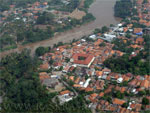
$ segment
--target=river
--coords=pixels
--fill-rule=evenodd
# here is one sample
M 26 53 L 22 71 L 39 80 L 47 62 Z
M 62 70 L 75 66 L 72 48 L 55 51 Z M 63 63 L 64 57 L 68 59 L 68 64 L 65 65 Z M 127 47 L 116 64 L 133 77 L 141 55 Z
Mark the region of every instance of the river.
M 82 26 L 81 27 L 77 27 L 73 29 L 57 35 L 50 39 L 34 43 L 29 44 L 22 46 L 23 45 L 18 46 L 18 48 L 6 51 L 0 53 L 0 56 L 1 58 L 10 53 L 15 52 L 20 52 L 25 48 L 31 49 L 31 55 L 34 55 L 34 53 L 37 47 L 42 46 L 46 47 L 51 46 L 55 44 L 56 44 L 61 41 L 64 42 L 69 42 L 73 40 L 74 39 L 78 39 L 85 35 L 89 35 L 95 28 L 100 28 L 105 25 L 109 26 L 111 24 L 115 24 L 119 23 L 119 20 L 114 17 L 114 12 L 113 8 L 116 0 L 95 0 L 95 2 L 90 6 L 89 11 L 91 13 L 96 17 L 96 20 L 92 22 Z

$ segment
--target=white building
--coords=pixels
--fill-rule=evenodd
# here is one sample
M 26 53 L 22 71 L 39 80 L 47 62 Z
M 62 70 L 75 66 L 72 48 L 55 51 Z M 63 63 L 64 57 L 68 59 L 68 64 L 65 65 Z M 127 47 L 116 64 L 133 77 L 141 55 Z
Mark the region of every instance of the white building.
M 85 88 L 90 84 L 88 83 L 92 80 L 90 79 L 91 78 L 87 79 L 83 86 Z

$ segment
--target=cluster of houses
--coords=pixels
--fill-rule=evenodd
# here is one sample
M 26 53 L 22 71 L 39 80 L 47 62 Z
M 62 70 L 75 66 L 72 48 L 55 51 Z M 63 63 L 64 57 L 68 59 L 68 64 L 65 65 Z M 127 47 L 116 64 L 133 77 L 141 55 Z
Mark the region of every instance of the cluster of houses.
M 116 98 L 112 98 L 112 103 L 111 104 L 107 101 L 102 98 L 104 96 L 111 92 L 113 88 L 118 91 L 122 93 L 126 92 L 135 94 L 136 95 L 139 91 L 147 89 L 147 90 L 150 89 L 150 80 L 149 75 L 141 76 L 137 76 L 130 73 L 124 74 L 117 73 L 111 72 L 111 70 L 103 66 L 103 63 L 105 60 L 113 55 L 121 56 L 126 53 L 116 50 L 111 49 L 114 45 L 101 39 L 97 38 L 94 42 L 89 42 L 85 40 L 87 39 L 82 39 L 78 41 L 71 44 L 68 44 L 54 48 L 53 52 L 51 52 L 47 53 L 40 57 L 43 61 L 43 65 L 42 63 L 40 67 L 41 69 L 45 69 L 47 70 L 51 68 L 55 71 L 59 71 L 61 72 L 61 76 L 59 77 L 65 77 L 68 81 L 72 81 L 73 83 L 72 87 L 88 93 L 93 93 L 86 99 L 91 102 L 89 107 L 93 108 L 95 105 L 95 109 L 112 111 L 121 112 L 127 112 L 136 109 L 137 112 L 141 110 L 139 106 L 139 105 L 142 106 L 141 101 L 142 100 L 137 100 L 135 105 L 132 107 L 134 103 L 133 103 L 127 108 L 129 109 L 121 107 L 123 104 L 127 102 L 127 100 L 120 99 Z M 68 101 L 72 100 L 73 96 L 69 96 L 69 93 L 67 93 L 67 97 L 65 93 L 64 95 L 60 94 L 58 97 L 61 102 L 61 104 Z M 140 41 L 142 44 L 139 43 L 139 38 L 133 42 L 139 46 L 143 47 L 142 43 L 143 45 L 144 40 Z M 126 86 L 120 86 L 120 84 L 126 83 L 124 82 L 128 82 Z M 105 46 L 100 46 L 101 43 L 105 43 Z M 52 59 L 53 63 L 49 65 L 49 63 Z M 111 84 L 115 82 L 117 84 Z M 147 106 L 147 109 L 149 109 L 149 106 Z M 100 103 L 105 103 L 103 104 Z
M 51 87 L 58 85 L 60 81 L 52 79 L 53 73 L 58 71 L 61 74 L 54 79 L 66 77 L 67 82 L 65 83 L 72 81 L 72 86 L 70 87 L 77 89 L 86 93 L 85 99 L 91 103 L 87 106 L 93 109 L 93 108 L 97 110 L 104 111 L 110 111 L 120 113 L 139 113 L 142 109 L 142 98 L 145 97 L 150 101 L 150 97 L 148 96 L 137 97 L 140 91 L 150 90 L 150 75 L 134 75 L 131 73 L 122 74 L 113 72 L 109 69 L 103 65 L 104 61 L 108 58 L 114 55 L 118 57 L 122 56 L 127 53 L 117 50 L 113 50 L 114 44 L 109 43 L 116 38 L 122 39 L 125 44 L 128 40 L 129 41 L 133 42 L 128 46 L 133 48 L 135 50 L 131 53 L 131 57 L 136 56 L 144 47 L 144 41 L 143 34 L 148 33 L 149 30 L 144 31 L 144 28 L 135 28 L 132 23 L 128 24 L 128 23 L 123 22 L 112 28 L 111 27 L 109 32 L 102 34 L 93 34 L 89 36 L 93 41 L 90 41 L 86 39 L 81 39 L 77 41 L 70 44 L 65 44 L 56 48 L 52 48 L 51 52 L 47 53 L 39 58 L 44 62 L 40 66 L 40 70 L 52 70 L 46 78 L 43 74 L 39 77 L 42 82 L 42 78 L 47 79 L 51 79 L 52 83 L 47 85 L 47 81 L 43 82 L 46 86 Z M 136 7 L 139 15 L 136 15 L 141 19 L 137 23 L 143 24 L 149 28 L 150 18 L 150 1 L 144 5 L 140 2 L 144 0 L 137 0 L 137 4 Z M 70 91 L 67 89 L 62 89 L 58 96 L 61 104 L 62 104 L 71 100 L 75 97 L 75 92 Z M 127 96 L 121 99 L 116 97 L 110 96 L 109 100 L 105 97 L 114 91 L 119 91 L 121 95 L 126 93 L 134 95 L 132 99 Z M 148 10 L 148 14 L 143 14 L 140 9 Z M 145 105 L 145 110 L 150 110 L 150 105 Z M 129 33 L 131 37 L 127 39 L 126 34 Z M 100 46 L 103 42 L 106 46 Z M 124 107 L 125 103 L 128 106 Z M 135 20 L 130 20 L 133 21 L 135 22 Z
M 56 5 L 55 7 L 54 5 L 47 3 L 49 2 L 44 1 L 38 2 L 36 2 L 32 4 L 28 4 L 27 7 L 23 7 L 19 8 L 15 6 L 17 5 L 11 5 L 9 6 L 9 10 L 8 10 L 1 12 L 0 19 L 0 24 L 2 25 L 6 25 L 4 24 L 12 22 L 16 20 L 21 20 L 25 23 L 35 23 L 38 18 L 39 17 L 41 13 L 46 12 L 54 14 L 56 18 L 53 20 L 57 23 L 62 25 L 66 23 L 62 23 L 67 19 L 69 21 L 68 17 L 75 17 L 70 15 L 73 15 L 70 12 L 58 10 L 60 9 L 57 7 L 60 7 L 60 8 L 70 3 L 70 0 L 61 0 L 62 4 L 61 3 L 61 7 L 59 6 Z M 78 11 L 77 14 L 82 12 L 80 11 Z M 74 13 L 73 14 L 74 16 Z
M 10 15 L 14 16 L 13 17 L 11 20 L 11 21 L 18 20 L 22 19 L 24 22 L 33 21 L 37 19 L 38 18 L 37 14 L 43 12 L 47 7 L 48 9 L 48 2 L 44 2 L 40 3 L 41 2 L 36 2 L 32 4 L 28 4 L 28 7 L 24 8 L 17 8 L 15 7 L 17 6 L 13 5 L 8 6 L 11 8 L 7 11 L 3 11 L 2 13 L 3 17 L 0 18 L 0 22 L 3 23 L 1 22 L 6 22 Z

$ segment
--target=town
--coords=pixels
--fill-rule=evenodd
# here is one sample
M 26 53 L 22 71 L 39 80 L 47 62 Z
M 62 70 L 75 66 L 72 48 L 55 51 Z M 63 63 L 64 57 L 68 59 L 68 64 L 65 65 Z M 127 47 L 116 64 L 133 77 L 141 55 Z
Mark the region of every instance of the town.
M 6 79 L 8 86 L 13 81 L 14 83 L 14 78 L 9 81 L 6 76 L 7 75 L 11 78 L 9 74 L 10 72 L 16 76 L 16 82 L 21 78 L 18 71 L 14 72 L 15 66 L 20 68 L 20 61 L 24 60 L 28 63 L 22 63 L 23 66 L 21 68 L 30 71 L 27 73 L 22 70 L 20 74 L 24 74 L 25 78 L 22 80 L 20 80 L 26 88 L 29 85 L 22 81 L 30 78 L 29 74 L 31 73 L 32 77 L 31 76 L 32 80 L 40 79 L 40 83 L 43 86 L 50 96 L 51 100 L 49 100 L 51 105 L 55 104 L 57 107 L 55 108 L 50 108 L 50 110 L 55 110 L 59 106 L 63 106 L 59 109 L 65 109 L 63 105 L 66 105 L 69 109 L 69 105 L 76 107 L 73 109 L 70 108 L 74 113 L 81 113 L 81 110 L 77 111 L 76 108 L 82 108 L 86 107 L 87 109 L 82 110 L 86 113 L 91 113 L 87 110 L 91 109 L 92 113 L 105 113 L 109 112 L 116 113 L 150 113 L 150 65 L 149 61 L 150 33 L 150 0 L 133 0 L 134 7 L 131 9 L 133 14 L 130 16 L 121 20 L 119 24 L 107 26 L 103 26 L 102 28 L 96 28 L 93 33 L 87 36 L 84 36 L 79 39 L 75 39 L 69 43 L 65 43 L 59 42 L 58 44 L 54 44 L 53 47 L 42 47 L 37 48 L 35 52 L 36 56 L 34 61 L 27 59 L 28 57 L 25 53 L 21 53 L 21 57 L 18 57 L 15 53 L 13 58 L 8 56 L 4 59 L 2 59 L 2 63 L 0 66 L 0 68 L 4 70 L 3 72 L 5 76 L 1 79 Z M 36 96 L 36 97 L 32 97 L 34 101 L 32 102 L 35 103 L 42 98 L 45 106 L 47 105 L 45 101 L 49 101 L 42 95 L 46 92 L 40 88 L 42 87 L 37 87 L 38 81 L 34 88 L 39 91 L 39 98 L 36 100 L 37 95 L 35 95 L 32 91 L 30 95 L 27 92 L 26 100 L 29 101 L 27 97 L 32 94 Z M 31 7 L 27 10 L 33 10 L 38 9 L 45 8 L 49 7 L 45 1 L 42 6 L 37 2 Z M 38 62 L 38 68 L 32 68 L 37 71 L 34 75 L 31 70 L 29 64 L 33 67 Z M 14 63 L 9 64 L 9 58 L 17 62 Z M 10 88 L 11 91 L 16 97 L 15 88 L 11 90 L 11 86 Z M 61 24 L 63 23 L 62 19 L 56 21 Z M 3 82 L 4 92 L 7 87 Z M 63 1 L 64 4 L 68 4 L 69 1 Z M 71 113 L 62 110 L 61 113 Z M 8 95 L 9 98 L 14 98 L 14 96 Z M 17 92 L 24 90 L 18 88 Z M 9 65 L 13 69 L 9 71 Z M 30 88 L 34 83 L 29 84 Z M 65 13 L 61 16 L 69 15 Z M 30 13 L 32 17 L 37 18 Z M 76 9 L 77 12 L 83 13 Z M 16 19 L 20 19 L 20 17 L 16 17 Z M 21 95 L 20 99 L 25 95 Z M 60 12 L 52 10 L 55 12 L 59 13 Z M 38 74 L 38 79 L 35 75 Z M 25 18 L 22 20 L 27 21 Z M 72 13 L 71 16 L 75 16 Z M 81 19 L 83 17 L 77 17 Z M 8 71 L 8 74 L 4 71 Z M 31 90 L 29 87 L 27 90 Z M 23 102 L 25 101 L 23 98 Z
M 98 111 L 110 111 L 120 113 L 138 113 L 144 110 L 150 110 L 150 75 L 135 75 L 131 73 L 127 73 L 123 74 L 114 72 L 108 68 L 104 64 L 105 60 L 113 56 L 120 57 L 128 53 L 131 59 L 133 58 L 142 51 L 143 51 L 145 42 L 143 36 L 150 33 L 150 2 L 143 4 L 143 0 L 138 0 L 135 9 L 137 9 L 138 15 L 121 22 L 120 24 L 111 26 L 108 31 L 102 34 L 98 32 L 87 37 L 84 37 L 79 40 L 75 41 L 70 44 L 65 44 L 52 49 L 51 52 L 46 53 L 42 56 L 38 57 L 42 60 L 43 64 L 40 65 L 39 70 L 48 70 L 38 74 L 43 85 L 45 85 L 49 91 L 56 91 L 61 92 L 57 95 L 60 105 L 71 100 L 81 93 L 85 93 L 85 99 L 90 103 L 86 105 L 92 109 Z M 117 46 L 112 42 L 115 40 L 119 40 L 121 46 L 122 42 L 126 47 L 132 51 L 122 51 L 115 48 Z M 134 27 L 136 23 L 147 27 Z M 128 20 L 132 21 L 129 24 Z M 67 83 L 69 85 L 66 87 Z M 71 88 L 72 90 L 68 90 Z M 142 13 L 147 12 L 149 13 Z
M 0 10 L 0 37 L 0 42 L 1 42 L 0 46 L 0 51 L 4 51 L 16 48 L 20 45 L 24 45 L 26 44 L 44 40 L 51 38 L 55 35 L 61 32 L 63 32 L 73 28 L 89 22 L 95 19 L 93 15 L 87 12 L 88 8 L 91 3 L 92 0 L 86 1 L 88 0 L 82 1 L 84 0 L 63 0 L 57 1 L 53 0 L 47 1 L 48 0 L 34 2 L 30 2 L 30 0 L 22 3 L 22 2 L 18 0 L 18 2 L 10 5 L 9 6 L 7 2 L 2 2 Z M 10 28 L 15 28 L 13 29 Z

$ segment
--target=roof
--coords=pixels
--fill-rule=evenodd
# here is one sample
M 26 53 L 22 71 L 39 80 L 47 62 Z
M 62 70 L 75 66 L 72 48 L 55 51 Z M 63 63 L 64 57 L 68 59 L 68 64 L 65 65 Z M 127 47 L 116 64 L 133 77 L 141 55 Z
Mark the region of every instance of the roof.
M 113 104 L 121 105 L 125 103 L 125 100 L 121 100 L 116 98 L 113 100 Z
M 40 65 L 40 69 L 46 70 L 49 69 L 49 65 L 47 61 L 45 64 Z
M 88 87 L 86 88 L 85 89 L 86 92 L 93 91 L 93 88 Z
M 148 80 L 144 80 L 142 81 L 140 86 L 146 88 L 150 87 L 149 86 L 149 81 Z
M 80 79 L 80 77 L 77 77 L 75 81 L 76 85 L 79 81 Z
M 69 79 L 73 81 L 74 81 L 74 76 L 70 76 Z
M 107 68 L 105 68 L 101 71 L 106 72 L 111 72 L 111 70 Z
M 92 98 L 96 98 L 98 96 L 96 95 L 98 94 L 94 93 L 90 95 Z
M 47 75 L 46 75 L 40 75 L 39 77 L 41 81 L 47 79 L 51 77 Z
M 74 84 L 73 87 L 81 87 L 81 85 L 79 84 Z
M 47 75 L 47 72 L 41 72 L 40 71 L 39 76 L 42 76 Z
M 136 39 L 136 43 L 139 44 L 137 43 L 142 43 L 144 40 L 144 38 L 140 37 Z
M 104 92 L 102 92 L 98 95 L 101 97 L 105 96 L 104 95 Z
M 69 90 L 65 90 L 65 91 L 60 92 L 60 95 L 69 94 L 71 92 Z
M 134 28 L 134 33 L 138 33 L 142 32 L 142 28 Z
M 94 56 L 89 54 L 75 53 L 75 55 L 74 53 L 72 57 L 73 59 L 75 64 L 80 64 L 87 65 L 91 62 L 94 57 Z M 84 57 L 86 59 L 80 60 L 79 60 L 79 57 Z
M 96 71 L 96 75 L 98 76 L 102 76 L 103 75 L 103 71 Z

